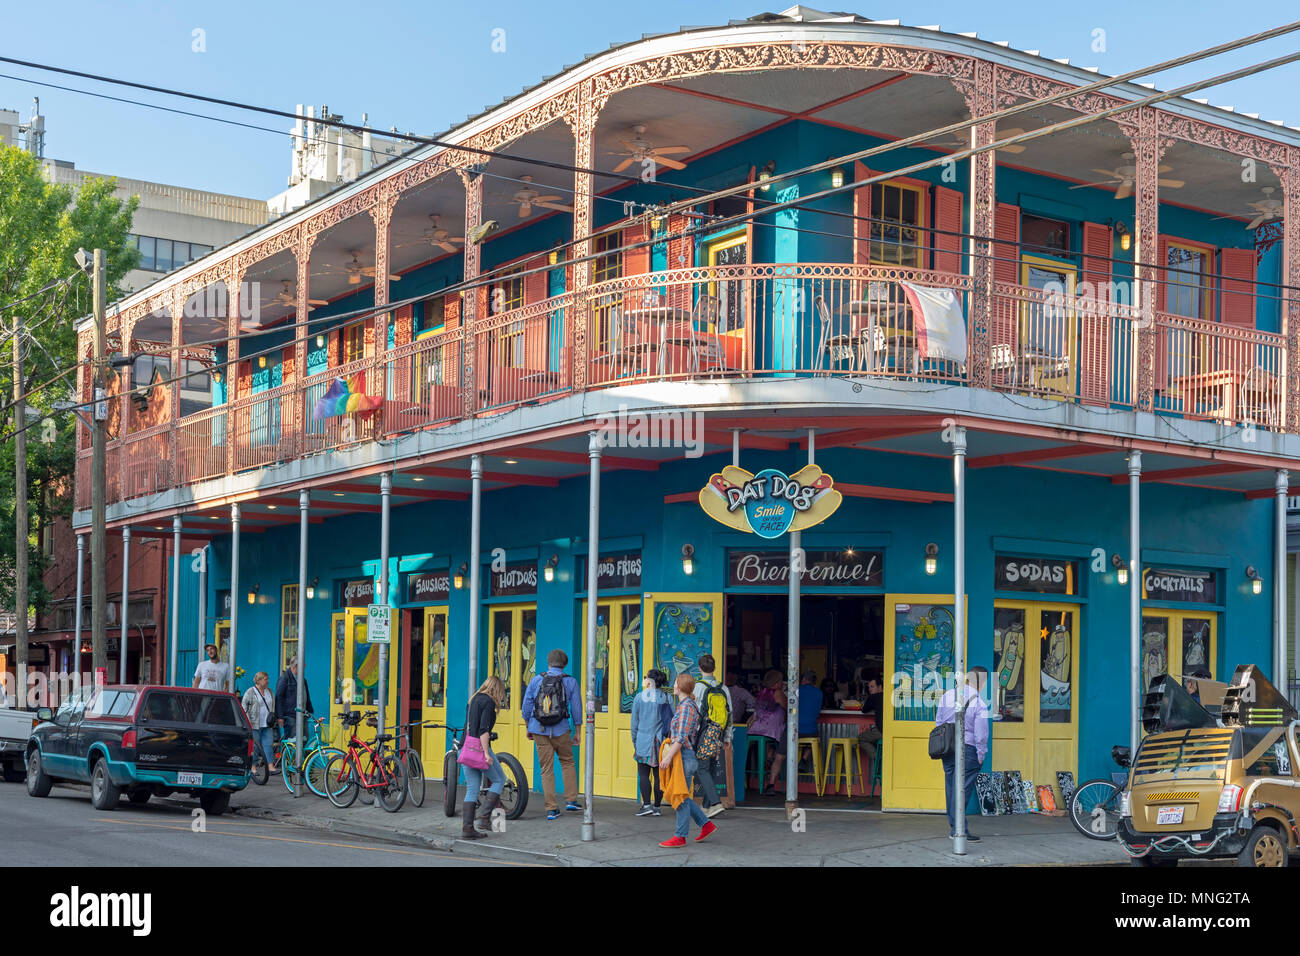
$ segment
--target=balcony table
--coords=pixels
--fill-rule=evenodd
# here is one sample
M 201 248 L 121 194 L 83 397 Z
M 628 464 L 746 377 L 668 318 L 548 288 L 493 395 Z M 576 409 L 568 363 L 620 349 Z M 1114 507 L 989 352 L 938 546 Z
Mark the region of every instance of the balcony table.
M 1184 396 L 1184 413 L 1186 414 L 1186 396 L 1217 396 L 1217 406 L 1207 412 L 1207 417 L 1233 422 L 1240 421 L 1244 410 L 1239 408 L 1239 404 L 1245 404 L 1248 408 L 1267 407 L 1267 397 L 1275 391 L 1276 380 L 1274 375 L 1266 373 L 1256 376 L 1248 382 L 1251 370 L 1235 369 L 1220 369 L 1176 378 L 1174 382 Z M 1270 418 L 1276 414 L 1276 410 L 1270 410 Z
M 901 352 L 914 338 L 909 308 L 906 303 L 877 298 L 850 301 L 846 309 L 851 320 L 852 340 L 857 343 L 857 356 L 856 369 L 871 372 L 878 370 L 878 358 L 887 358 L 889 352 Z
M 656 323 L 658 327 L 658 350 L 657 371 L 661 377 L 665 371 L 665 347 L 667 343 L 669 325 L 673 323 L 691 322 L 692 313 L 682 308 L 665 304 L 647 304 L 625 309 L 622 314 L 625 318 L 629 318 L 637 322 Z M 648 351 L 653 345 L 648 342 L 640 342 L 626 347 L 630 351 Z

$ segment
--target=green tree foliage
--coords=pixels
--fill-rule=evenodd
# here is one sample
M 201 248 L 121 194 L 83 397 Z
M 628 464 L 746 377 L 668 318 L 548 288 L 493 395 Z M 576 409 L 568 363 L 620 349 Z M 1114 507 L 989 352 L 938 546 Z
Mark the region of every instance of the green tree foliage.
M 21 341 L 24 382 L 29 407 L 26 452 L 29 512 L 30 603 L 41 611 L 50 598 L 41 579 L 47 563 L 38 545 L 41 527 L 71 512 L 75 446 L 75 418 L 70 414 L 51 415 L 53 403 L 74 397 L 77 379 L 76 321 L 92 311 L 91 279 L 79 271 L 74 258 L 78 249 L 105 249 L 109 302 L 120 296 L 119 282 L 138 261 L 138 251 L 127 241 L 138 199 L 115 197 L 115 179 L 90 179 L 77 190 L 47 183 L 38 160 L 21 149 L 0 146 L 0 409 L 0 592 L 0 608 L 12 608 L 14 596 L 15 520 L 14 430 L 18 425 L 13 407 L 12 334 L 15 316 L 21 315 L 26 333 Z M 40 290 L 52 281 L 72 279 L 42 294 Z

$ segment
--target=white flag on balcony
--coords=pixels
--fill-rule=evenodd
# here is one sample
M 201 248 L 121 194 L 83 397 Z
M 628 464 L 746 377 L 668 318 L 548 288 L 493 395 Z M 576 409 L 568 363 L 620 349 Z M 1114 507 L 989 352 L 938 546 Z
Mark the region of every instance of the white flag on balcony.
M 957 293 L 952 289 L 927 287 L 908 282 L 900 282 L 907 296 L 913 312 L 918 353 L 923 357 L 965 364 L 967 357 L 966 322 Z

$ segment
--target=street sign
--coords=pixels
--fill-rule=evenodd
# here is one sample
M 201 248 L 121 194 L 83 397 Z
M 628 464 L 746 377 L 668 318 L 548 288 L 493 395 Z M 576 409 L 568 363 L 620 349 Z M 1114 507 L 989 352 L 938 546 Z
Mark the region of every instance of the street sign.
M 367 642 L 374 644 L 390 644 L 391 608 L 387 605 L 371 604 L 367 606 L 368 613 Z

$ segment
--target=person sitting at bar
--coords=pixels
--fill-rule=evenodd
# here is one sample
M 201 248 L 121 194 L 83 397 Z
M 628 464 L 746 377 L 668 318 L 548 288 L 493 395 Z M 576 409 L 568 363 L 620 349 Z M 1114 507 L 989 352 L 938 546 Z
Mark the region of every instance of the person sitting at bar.
M 865 715 L 871 714 L 875 722 L 872 726 L 864 728 L 858 735 L 858 744 L 868 757 L 867 767 L 874 767 L 878 743 L 882 738 L 882 731 L 884 711 L 883 706 L 883 683 L 880 675 L 872 675 L 867 682 L 867 693 L 862 712 Z
M 733 671 L 727 674 L 724 682 L 732 699 L 733 707 L 733 724 L 744 724 L 753 712 L 756 698 L 740 684 L 737 674 Z
M 800 687 L 798 689 L 798 730 L 800 736 L 816 736 L 818 719 L 824 704 L 824 693 L 817 685 L 817 677 L 814 671 L 806 671 L 802 674 Z
M 785 757 L 787 743 L 785 731 L 787 700 L 782 684 L 780 673 L 773 669 L 766 672 L 763 679 L 763 686 L 756 699 L 754 707 L 754 717 L 749 727 L 749 738 L 764 737 L 770 740 L 776 753 L 767 782 L 760 794 L 771 794 Z M 762 780 L 763 768 L 759 768 L 759 779 Z

